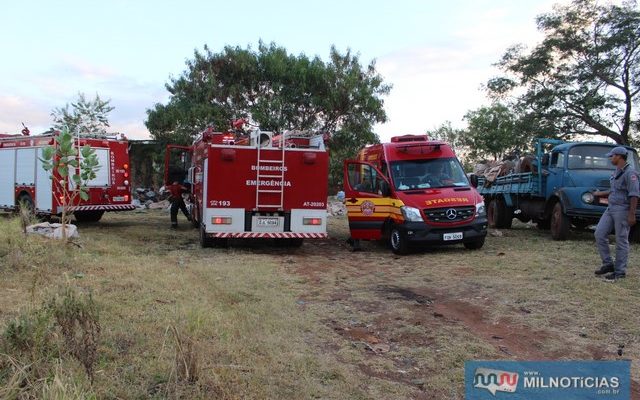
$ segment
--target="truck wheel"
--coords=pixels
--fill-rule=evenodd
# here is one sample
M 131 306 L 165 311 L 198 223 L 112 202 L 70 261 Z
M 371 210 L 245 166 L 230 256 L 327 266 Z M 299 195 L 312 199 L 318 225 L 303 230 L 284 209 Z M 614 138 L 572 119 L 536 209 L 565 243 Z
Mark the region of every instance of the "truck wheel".
M 494 228 L 510 229 L 512 225 L 513 215 L 513 209 L 507 206 L 503 198 L 501 197 L 496 197 L 489 203 L 488 212 L 488 219 L 489 227 Z
M 490 228 L 496 228 L 498 224 L 499 226 L 498 220 L 497 199 L 493 199 L 489 201 L 487 208 L 487 214 L 488 224 Z
M 102 217 L 104 213 L 104 211 L 76 211 L 75 210 L 74 215 L 76 222 L 82 223 L 83 222 L 98 222 Z
M 213 246 L 213 242 L 212 238 L 208 237 L 206 233 L 205 227 L 202 223 L 200 226 L 200 244 L 202 248 L 208 248 Z
M 194 228 L 199 228 L 201 224 L 201 223 L 197 217 L 199 214 L 197 208 L 194 207 L 193 210 L 195 210 L 195 212 L 192 212 L 191 215 L 191 223 Z
M 566 240 L 569 235 L 571 224 L 570 218 L 563 213 L 562 206 L 561 202 L 557 202 L 554 206 L 551 216 L 551 235 L 554 240 Z
M 408 241 L 405 234 L 397 228 L 391 228 L 390 237 L 390 244 L 392 251 L 396 254 L 403 255 L 408 254 L 409 250 Z
M 485 242 L 485 237 L 481 237 L 483 238 L 470 242 L 465 242 L 464 245 L 465 248 L 471 250 L 477 250 L 483 247 L 483 246 Z
M 227 238 L 213 238 L 212 241 L 212 247 L 221 248 L 228 248 L 229 246 L 229 242 Z
M 304 239 L 302 238 L 292 238 L 289 243 L 291 247 L 296 248 L 302 247 Z
M 536 221 L 538 229 L 543 230 L 549 230 L 550 228 L 550 218 L 546 218 L 548 219 L 540 219 Z
M 629 235 L 629 242 L 632 243 L 640 243 L 640 226 L 639 228 L 637 224 L 630 228 Z
M 576 229 L 580 230 L 584 230 L 589 227 L 592 223 L 588 221 L 580 220 L 574 220 L 573 223 Z
M 34 204 L 32 199 L 30 195 L 26 193 L 23 193 L 19 195 L 19 196 L 16 203 L 17 208 L 15 209 L 19 210 L 23 207 L 24 207 L 28 214 L 32 214 L 35 210 Z

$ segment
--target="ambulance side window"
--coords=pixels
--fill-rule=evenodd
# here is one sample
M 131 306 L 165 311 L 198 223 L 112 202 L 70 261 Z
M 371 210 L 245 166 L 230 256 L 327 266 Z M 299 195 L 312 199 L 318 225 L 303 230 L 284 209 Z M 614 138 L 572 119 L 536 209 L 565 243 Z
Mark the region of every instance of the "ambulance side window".
M 375 193 L 374 188 L 374 184 L 377 180 L 376 171 L 371 166 L 364 164 L 350 164 L 348 167 L 349 186 L 354 190 L 361 192 Z

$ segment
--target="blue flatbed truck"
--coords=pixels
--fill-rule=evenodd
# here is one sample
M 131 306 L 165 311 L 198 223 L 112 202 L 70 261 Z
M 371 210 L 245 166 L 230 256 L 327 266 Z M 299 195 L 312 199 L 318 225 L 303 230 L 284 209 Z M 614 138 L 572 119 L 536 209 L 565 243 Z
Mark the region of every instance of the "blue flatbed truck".
M 540 229 L 550 229 L 553 240 L 565 240 L 569 237 L 571 228 L 583 229 L 597 223 L 607 206 L 607 197 L 595 197 L 592 193 L 597 190 L 609 190 L 610 184 L 609 179 L 614 169 L 606 155 L 616 144 L 592 142 L 568 142 L 552 139 L 537 139 L 536 146 L 535 168 L 533 172 L 514 173 L 499 177 L 493 182 L 489 182 L 483 177 L 472 177 L 472 183 L 475 183 L 486 204 L 489 227 L 506 229 L 510 228 L 514 217 L 523 222 L 535 221 Z M 626 147 L 630 151 L 628 161 L 633 168 L 638 170 L 638 155 L 635 149 Z M 636 243 L 640 238 L 640 229 L 631 229 L 631 237 Z M 551 151 L 544 151 L 550 147 Z M 636 213 L 640 219 L 640 212 Z

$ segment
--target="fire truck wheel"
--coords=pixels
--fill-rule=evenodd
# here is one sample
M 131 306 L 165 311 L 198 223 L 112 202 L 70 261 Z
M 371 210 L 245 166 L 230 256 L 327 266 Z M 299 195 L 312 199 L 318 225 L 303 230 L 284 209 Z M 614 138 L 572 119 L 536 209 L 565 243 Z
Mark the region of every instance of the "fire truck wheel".
M 409 246 L 408 241 L 405 234 L 397 228 L 393 227 L 390 233 L 390 244 L 392 251 L 396 254 L 403 255 L 409 253 Z
M 476 250 L 482 248 L 485 242 L 485 237 L 480 238 L 482 239 L 478 239 L 471 242 L 465 242 L 464 245 L 465 248 L 471 250 Z
M 214 238 L 212 243 L 213 247 L 222 248 L 227 248 L 229 247 L 229 243 L 228 239 L 224 238 Z
M 293 238 L 291 239 L 290 240 L 290 246 L 296 248 L 302 247 L 304 239 L 302 238 Z
M 30 214 L 34 211 L 34 204 L 32 199 L 30 195 L 26 193 L 23 193 L 18 197 L 17 202 L 17 208 L 20 209 L 23 205 Z
M 104 211 L 75 211 L 74 215 L 76 222 L 98 222 L 102 217 L 104 213 Z
M 212 238 L 208 237 L 206 233 L 204 225 L 200 225 L 200 243 L 202 248 L 206 248 L 211 247 L 213 246 L 213 242 Z

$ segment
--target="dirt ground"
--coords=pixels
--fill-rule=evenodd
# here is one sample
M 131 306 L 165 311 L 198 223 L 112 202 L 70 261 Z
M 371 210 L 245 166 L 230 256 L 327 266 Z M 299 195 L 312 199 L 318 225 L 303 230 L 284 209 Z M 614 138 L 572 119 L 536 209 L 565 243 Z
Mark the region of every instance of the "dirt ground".
M 356 398 L 459 399 L 464 397 L 464 361 L 483 359 L 557 360 L 632 359 L 633 399 L 640 399 L 640 328 L 640 248 L 634 244 L 627 279 L 612 285 L 592 276 L 599 263 L 590 232 L 576 233 L 570 242 L 553 242 L 548 233 L 523 223 L 488 238 L 484 248 L 473 252 L 460 245 L 418 251 L 407 256 L 394 256 L 385 245 L 366 241 L 361 252 L 353 253 L 345 242 L 348 232 L 346 217 L 331 217 L 328 240 L 307 241 L 300 249 L 279 248 L 270 243 L 233 242 L 228 249 L 199 249 L 196 232 L 184 223 L 177 232 L 168 230 L 168 216 L 158 210 L 107 215 L 99 224 L 81 226 L 82 257 L 93 261 L 79 270 L 83 274 L 82 285 L 93 288 L 96 298 L 105 304 L 103 316 L 108 328 L 103 351 L 108 353 L 93 390 L 97 398 L 212 398 Z M 204 362 L 198 388 L 169 389 L 171 359 L 166 337 L 167 326 L 185 320 L 205 359 L 216 357 L 219 363 Z M 14 294 L 0 302 L 0 318 L 5 321 L 14 316 L 30 301 L 31 272 L 4 268 L 0 290 Z M 43 293 L 70 271 L 58 268 L 39 292 Z M 242 366 L 221 370 L 220 364 Z
M 593 277 L 593 270 L 599 266 L 591 232 L 575 232 L 572 242 L 552 242 L 548 233 L 528 224 L 516 224 L 514 230 L 503 230 L 488 237 L 486 246 L 479 251 L 469 251 L 457 246 L 415 251 L 411 256 L 394 256 L 383 243 L 368 243 L 362 253 L 350 253 L 345 241 L 349 234 L 345 218 L 333 218 L 330 229 L 332 236 L 330 243 L 309 243 L 304 249 L 283 261 L 290 265 L 287 270 L 305 277 L 310 290 L 303 298 L 344 341 L 363 344 L 367 356 L 340 359 L 372 377 L 400 382 L 422 391 L 415 398 L 454 398 L 462 396 L 461 361 L 472 359 L 565 360 L 602 360 L 633 359 L 633 398 L 640 398 L 637 369 L 640 352 L 638 346 L 640 320 L 633 310 L 638 306 L 638 279 L 634 271 L 638 258 L 635 250 L 630 262 L 631 280 L 614 284 Z M 424 351 L 432 352 L 428 357 L 415 356 Z M 335 340 L 327 346 L 335 349 Z M 446 387 L 457 388 L 448 393 Z M 384 369 L 374 367 L 385 363 Z

